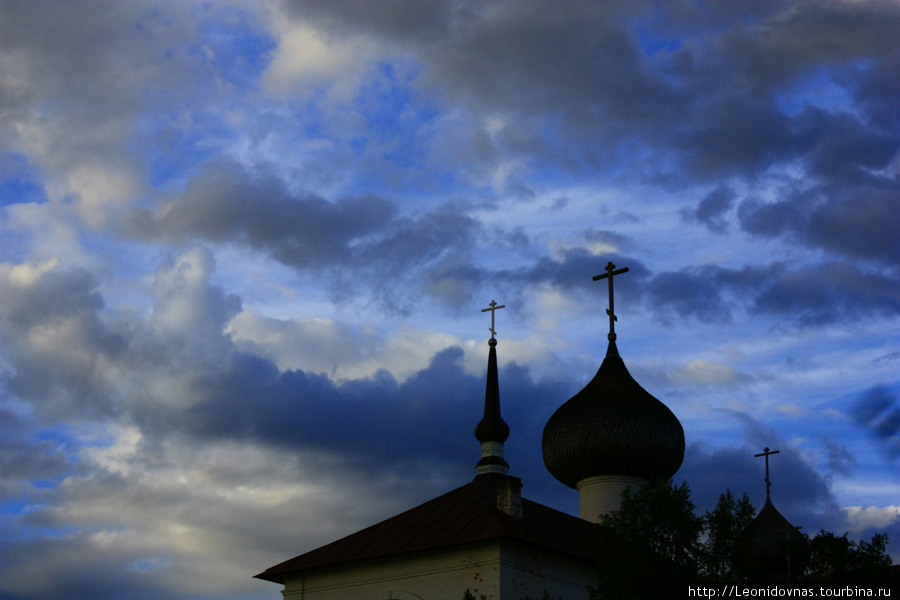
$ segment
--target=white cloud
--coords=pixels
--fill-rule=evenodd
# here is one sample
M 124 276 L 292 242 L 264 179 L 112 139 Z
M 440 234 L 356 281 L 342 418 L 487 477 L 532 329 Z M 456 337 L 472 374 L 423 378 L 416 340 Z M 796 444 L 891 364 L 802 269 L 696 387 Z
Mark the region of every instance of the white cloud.
M 777 405 L 776 409 L 781 413 L 787 416 L 797 417 L 804 416 L 809 411 L 793 403 L 789 404 L 781 404 Z
M 739 376 L 731 366 L 713 363 L 704 359 L 694 359 L 670 373 L 672 379 L 679 384 L 718 385 L 727 385 L 736 382 Z
M 332 99 L 347 102 L 355 95 L 364 71 L 376 55 L 377 47 L 360 39 L 343 39 L 329 36 L 302 22 L 298 23 L 282 17 L 274 25 L 273 31 L 278 38 L 278 44 L 272 60 L 262 78 L 264 86 L 275 96 L 290 92 L 299 92 L 305 96 L 325 87 Z
M 460 339 L 447 333 L 407 328 L 403 328 L 386 336 L 371 325 L 350 328 L 332 319 L 324 318 L 283 320 L 264 317 L 245 310 L 229 322 L 228 331 L 239 349 L 269 358 L 282 370 L 294 369 L 327 374 L 336 381 L 369 377 L 380 369 L 386 369 L 400 382 L 427 366 L 435 353 L 450 346 L 461 345 Z
M 120 428 L 103 434 L 115 438 L 106 446 L 89 446 L 79 453 L 86 475 L 69 477 L 58 489 L 53 501 L 38 510 L 32 518 L 39 518 L 64 531 L 71 526 L 78 532 L 69 537 L 84 542 L 76 546 L 58 545 L 59 564 L 82 564 L 85 569 L 112 562 L 141 571 L 152 572 L 159 586 L 170 591 L 198 594 L 253 594 L 265 589 L 252 575 L 284 559 L 378 520 L 388 510 L 394 509 L 394 500 L 376 486 L 363 488 L 368 499 L 364 506 L 358 505 L 336 479 L 323 476 L 315 459 L 308 466 L 298 453 L 230 442 L 214 443 L 201 448 L 169 439 L 150 451 L 133 428 Z M 345 517 L 339 523 L 329 518 L 339 509 Z
M 36 265 L 28 264 L 11 265 L 7 263 L 0 264 L 0 278 L 7 279 L 14 285 L 24 286 L 28 286 L 33 284 L 45 274 L 55 268 L 59 263 L 58 259 L 54 257 Z
M 204 247 L 197 246 L 170 260 L 157 270 L 153 290 L 156 302 L 149 322 L 158 334 L 198 358 L 208 355 L 221 354 L 230 343 L 223 333 L 226 324 L 240 308 L 240 300 L 235 296 L 225 294 L 222 289 L 209 283 L 215 263 L 212 253 Z
M 849 523 L 851 530 L 857 532 L 872 528 L 882 529 L 900 521 L 900 506 L 891 505 L 879 507 L 873 506 L 854 506 L 844 507 L 843 510 Z

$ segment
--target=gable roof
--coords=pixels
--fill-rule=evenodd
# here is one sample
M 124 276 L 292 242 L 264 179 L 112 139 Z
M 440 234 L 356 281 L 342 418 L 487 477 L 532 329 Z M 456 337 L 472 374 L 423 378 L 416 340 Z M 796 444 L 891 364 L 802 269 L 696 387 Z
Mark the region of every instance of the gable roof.
M 594 563 L 596 558 L 594 551 L 599 526 L 532 501 L 522 498 L 522 519 L 517 519 L 498 509 L 491 487 L 476 480 L 398 515 L 331 543 L 274 566 L 254 577 L 284 585 L 284 575 L 312 568 L 437 549 L 503 538 L 524 542 Z

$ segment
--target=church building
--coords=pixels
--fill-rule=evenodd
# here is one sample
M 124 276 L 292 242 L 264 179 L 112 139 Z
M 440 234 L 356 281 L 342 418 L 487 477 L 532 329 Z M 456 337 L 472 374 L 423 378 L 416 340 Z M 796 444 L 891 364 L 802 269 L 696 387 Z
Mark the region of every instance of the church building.
M 576 517 L 521 497 L 522 480 L 508 474 L 510 467 L 503 456 L 503 447 L 511 431 L 501 416 L 494 312 L 505 306 L 490 303 L 491 320 L 484 413 L 474 432 L 482 448 L 472 481 L 423 504 L 336 541 L 276 565 L 255 577 L 283 585 L 283 598 L 301 600 L 398 599 L 461 600 L 467 590 L 477 598 L 519 600 L 548 597 L 575 600 L 588 598 L 588 586 L 596 585 L 596 566 L 608 549 L 598 547 L 600 516 L 616 509 L 621 491 L 658 477 L 671 478 L 682 464 L 685 443 L 683 429 L 673 413 L 632 379 L 616 347 L 613 304 L 613 276 L 626 272 L 609 263 L 605 273 L 593 279 L 608 278 L 610 331 L 607 354 L 594 378 L 551 416 L 543 431 L 542 448 L 545 466 L 558 481 L 579 491 L 580 516 Z

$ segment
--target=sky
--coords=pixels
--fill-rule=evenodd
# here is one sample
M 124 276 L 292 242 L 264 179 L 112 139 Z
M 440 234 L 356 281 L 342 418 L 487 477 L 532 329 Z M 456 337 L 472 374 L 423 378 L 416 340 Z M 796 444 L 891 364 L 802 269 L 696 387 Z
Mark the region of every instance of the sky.
M 610 262 L 630 272 L 615 277 L 618 348 L 635 380 L 674 411 L 686 431 L 685 461 L 674 480 L 689 482 L 698 511 L 710 510 L 726 488 L 762 507 L 765 497 L 763 449 L 769 446 L 773 504 L 807 535 L 825 529 L 858 540 L 886 531 L 895 563 L 900 561 L 900 46 L 900 3 L 893 1 L 755 2 L 311 1 L 0 1 L 0 596 L 12 600 L 51 598 L 260 600 L 279 597 L 280 586 L 252 578 L 266 568 L 470 482 L 481 450 L 473 432 L 483 408 L 491 300 L 506 306 L 496 312 L 501 406 L 511 430 L 505 455 L 527 498 L 577 515 L 577 493 L 551 478 L 540 457 L 541 430 L 552 412 L 591 380 L 607 349 L 607 283 L 591 281 Z

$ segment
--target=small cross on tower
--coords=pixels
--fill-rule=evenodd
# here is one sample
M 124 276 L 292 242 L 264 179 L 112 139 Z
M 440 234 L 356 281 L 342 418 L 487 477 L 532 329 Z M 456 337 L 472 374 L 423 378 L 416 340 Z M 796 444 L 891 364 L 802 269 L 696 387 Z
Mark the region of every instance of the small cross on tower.
M 488 308 L 481 309 L 481 312 L 491 311 L 491 325 L 490 329 L 491 335 L 491 339 L 494 339 L 496 333 L 494 328 L 495 324 L 495 310 L 505 308 L 505 305 L 499 305 L 492 299 Z
M 772 451 L 767 447 L 765 447 L 763 453 L 755 454 L 754 457 L 765 457 L 765 461 L 766 477 L 765 476 L 766 488 L 767 500 L 771 499 L 770 498 L 770 487 L 771 485 L 769 475 L 769 455 L 777 454 L 781 451 L 778 450 Z
M 614 322 L 618 319 L 614 313 L 614 303 L 613 276 L 625 273 L 629 271 L 628 267 L 615 270 L 615 265 L 609 261 L 605 269 L 608 272 L 592 277 L 593 281 L 597 281 L 608 277 L 609 283 L 608 287 L 609 291 L 609 307 L 606 312 L 609 316 L 610 324 L 610 331 L 608 335 L 608 340 L 613 341 L 617 340 L 614 328 Z

